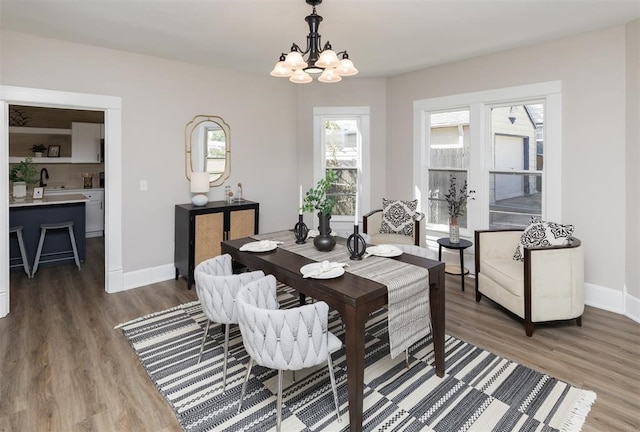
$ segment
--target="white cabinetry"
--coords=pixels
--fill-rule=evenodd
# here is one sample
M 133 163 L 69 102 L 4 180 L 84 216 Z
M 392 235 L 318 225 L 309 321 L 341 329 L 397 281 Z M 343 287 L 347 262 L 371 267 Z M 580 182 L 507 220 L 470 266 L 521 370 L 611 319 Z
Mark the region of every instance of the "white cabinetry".
M 82 123 L 74 122 L 72 125 L 72 158 L 74 163 L 98 163 L 101 161 L 100 150 L 101 123 Z
M 104 235 L 104 190 L 89 190 L 89 192 L 86 190 L 82 192 L 89 200 L 86 204 L 86 219 L 85 223 L 86 227 L 86 238 L 95 237 L 100 237 Z
M 100 237 L 104 235 L 104 189 L 61 189 L 49 190 L 45 189 L 45 196 L 50 195 L 75 194 L 81 194 L 90 199 L 85 203 L 85 238 Z

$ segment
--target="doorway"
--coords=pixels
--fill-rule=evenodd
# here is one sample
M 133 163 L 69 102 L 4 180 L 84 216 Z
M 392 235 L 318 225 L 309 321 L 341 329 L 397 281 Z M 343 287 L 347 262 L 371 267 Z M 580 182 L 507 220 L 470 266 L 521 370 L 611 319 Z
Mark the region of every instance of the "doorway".
M 20 105 L 100 111 L 104 112 L 105 137 L 106 149 L 104 161 L 105 167 L 105 209 L 104 264 L 105 271 L 104 284 L 106 292 L 115 292 L 123 290 L 122 248 L 122 205 L 120 192 L 122 188 L 121 143 L 121 98 L 117 97 L 8 86 L 0 86 L 0 138 L 2 151 L 0 151 L 0 176 L 8 177 L 9 158 L 8 143 L 8 129 L 9 105 Z M 9 314 L 10 296 L 9 255 L 9 230 L 0 230 L 0 261 L 5 269 L 0 287 L 0 318 Z M 8 187 L 0 189 L 0 225 L 9 227 L 8 207 L 9 199 Z

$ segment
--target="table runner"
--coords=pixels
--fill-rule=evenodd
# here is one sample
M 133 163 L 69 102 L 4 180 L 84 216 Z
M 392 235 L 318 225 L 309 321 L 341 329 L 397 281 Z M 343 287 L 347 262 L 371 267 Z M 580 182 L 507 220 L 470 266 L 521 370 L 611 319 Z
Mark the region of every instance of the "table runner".
M 307 258 L 319 261 L 327 260 L 329 261 L 347 263 L 346 271 L 385 285 L 388 291 L 388 319 L 390 354 L 392 358 L 403 352 L 415 343 L 429 334 L 431 325 L 429 298 L 429 274 L 428 269 L 391 259 L 374 256 L 358 261 L 349 259 L 350 253 L 345 246 L 337 244 L 333 250 L 328 252 L 318 251 L 313 245 L 313 239 L 308 239 L 305 244 L 296 244 L 294 233 L 289 230 L 251 236 L 258 240 L 270 240 L 283 242 L 279 247 Z

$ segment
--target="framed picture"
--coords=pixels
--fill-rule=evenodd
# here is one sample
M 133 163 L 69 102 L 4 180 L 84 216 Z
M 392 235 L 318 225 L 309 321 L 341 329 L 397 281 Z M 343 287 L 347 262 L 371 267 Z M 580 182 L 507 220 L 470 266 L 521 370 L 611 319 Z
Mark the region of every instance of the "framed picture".
M 42 199 L 44 194 L 44 187 L 34 187 L 33 192 L 33 199 Z
M 60 155 L 60 145 L 49 145 L 48 148 L 47 157 L 59 157 Z

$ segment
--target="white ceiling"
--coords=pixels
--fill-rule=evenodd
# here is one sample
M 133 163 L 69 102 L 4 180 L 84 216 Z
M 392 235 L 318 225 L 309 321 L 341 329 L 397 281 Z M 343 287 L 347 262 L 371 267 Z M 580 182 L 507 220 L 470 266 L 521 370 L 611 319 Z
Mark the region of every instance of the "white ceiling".
M 626 23 L 640 17 L 640 0 L 325 0 L 316 10 L 324 19 L 319 30 L 324 42 L 330 41 L 335 51 L 347 50 L 363 77 L 389 76 L 414 70 Z M 311 7 L 302 0 L 38 0 L 0 0 L 0 26 L 5 29 L 63 40 L 235 70 L 268 74 L 282 51 L 288 51 L 293 41 L 304 48 L 308 31 L 304 17 L 311 13 Z

